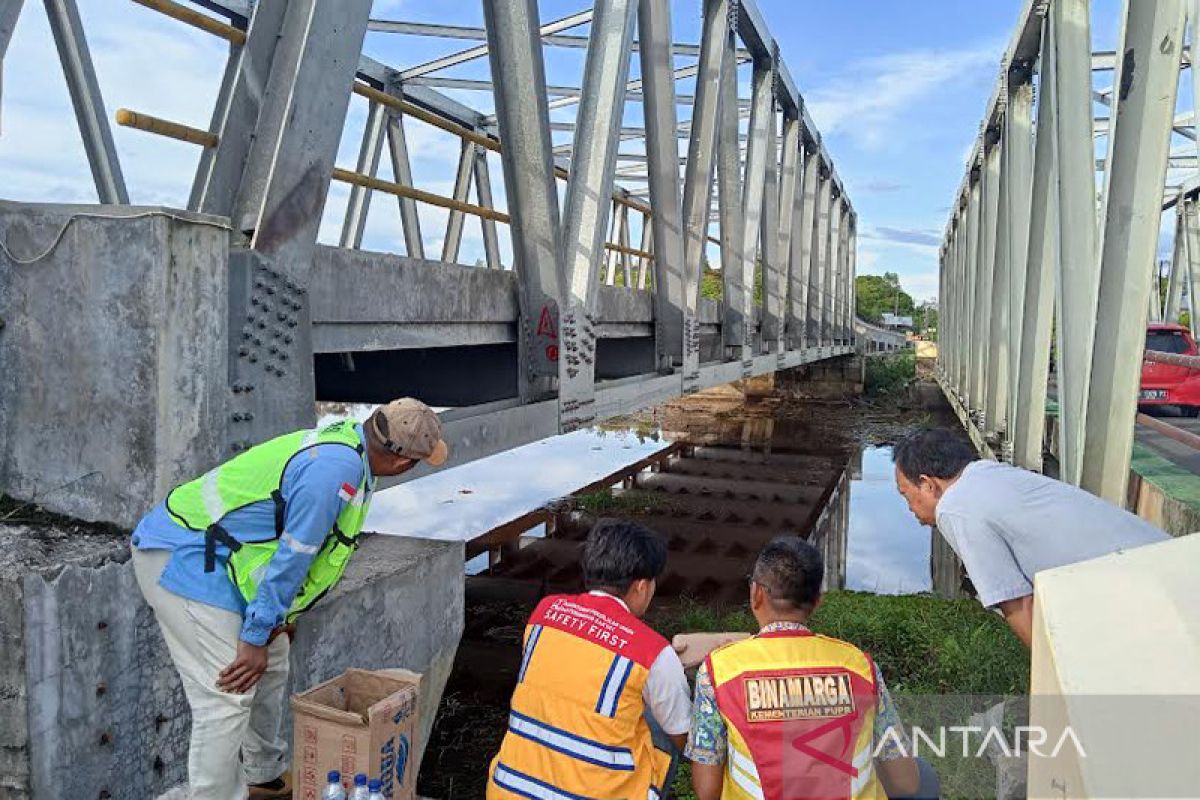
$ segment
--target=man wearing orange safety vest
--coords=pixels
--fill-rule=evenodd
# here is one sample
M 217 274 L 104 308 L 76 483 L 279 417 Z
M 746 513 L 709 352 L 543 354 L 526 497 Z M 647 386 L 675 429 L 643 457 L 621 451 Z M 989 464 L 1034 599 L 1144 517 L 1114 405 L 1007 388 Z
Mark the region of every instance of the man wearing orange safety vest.
M 508 730 L 490 769 L 487 798 L 532 798 L 536 800 L 655 800 L 664 795 L 672 758 L 664 747 L 681 749 L 690 723 L 690 701 L 683 666 L 668 642 L 642 622 L 666 562 L 666 545 L 656 533 L 630 522 L 603 519 L 591 529 L 582 553 L 585 594 L 548 596 L 537 606 L 527 625 L 518 680 L 512 699 Z M 669 741 L 655 742 L 654 723 Z
M 868 655 L 849 643 L 812 633 L 804 624 L 819 602 L 824 567 L 819 550 L 795 536 L 780 536 L 768 543 L 758 557 L 750 579 L 750 606 L 761 630 L 756 636 L 713 650 L 697 674 L 692 726 L 685 755 L 692 761 L 693 783 L 698 800 L 779 800 L 906 797 L 937 798 L 937 777 L 926 763 L 906 756 L 907 740 L 880 673 Z

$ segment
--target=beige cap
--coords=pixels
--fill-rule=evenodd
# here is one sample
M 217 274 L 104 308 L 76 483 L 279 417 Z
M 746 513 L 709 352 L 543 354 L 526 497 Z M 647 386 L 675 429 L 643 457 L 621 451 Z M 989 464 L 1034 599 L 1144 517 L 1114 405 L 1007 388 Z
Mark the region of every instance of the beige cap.
M 367 424 L 384 448 L 395 454 L 418 460 L 423 460 L 434 466 L 441 466 L 448 458 L 448 447 L 442 437 L 441 423 L 435 412 L 424 403 L 413 398 L 401 398 L 379 407 L 368 420 Z

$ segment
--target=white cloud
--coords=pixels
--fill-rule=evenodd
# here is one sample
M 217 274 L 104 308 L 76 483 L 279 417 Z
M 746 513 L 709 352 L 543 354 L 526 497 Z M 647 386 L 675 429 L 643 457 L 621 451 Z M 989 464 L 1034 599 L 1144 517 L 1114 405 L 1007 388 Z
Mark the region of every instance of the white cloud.
M 827 134 L 845 130 L 863 149 L 879 149 L 895 136 L 895 123 L 902 114 L 915 114 L 916 101 L 989 64 L 999 64 L 1000 46 L 990 45 L 943 51 L 922 49 L 881 55 L 851 63 L 845 73 L 827 85 L 808 92 L 807 101 L 817 125 Z

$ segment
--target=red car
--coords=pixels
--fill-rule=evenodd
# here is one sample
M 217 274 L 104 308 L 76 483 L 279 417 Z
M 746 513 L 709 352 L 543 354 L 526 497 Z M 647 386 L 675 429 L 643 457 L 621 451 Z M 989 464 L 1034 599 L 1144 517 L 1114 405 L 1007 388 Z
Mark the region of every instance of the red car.
M 1183 415 L 1189 417 L 1200 417 L 1200 372 L 1183 367 L 1143 360 L 1138 407 L 1177 406 Z M 1200 350 L 1188 327 L 1178 324 L 1152 323 L 1147 326 L 1145 350 L 1187 355 L 1199 355 Z

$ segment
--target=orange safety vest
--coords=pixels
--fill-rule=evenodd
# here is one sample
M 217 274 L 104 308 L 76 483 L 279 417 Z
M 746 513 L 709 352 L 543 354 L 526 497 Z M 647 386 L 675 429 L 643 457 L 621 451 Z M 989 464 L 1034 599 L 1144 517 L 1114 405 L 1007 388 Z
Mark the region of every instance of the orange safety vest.
M 872 662 L 867 654 L 845 642 L 798 629 L 767 632 L 713 651 L 705 662 L 716 693 L 717 706 L 728 730 L 728 753 L 722 797 L 746 800 L 798 800 L 802 798 L 886 798 L 872 764 L 873 727 L 878 695 Z
M 668 643 L 612 597 L 586 594 L 548 596 L 537 606 L 525 630 L 524 649 L 516 687 L 512 699 L 508 730 L 489 772 L 487 799 L 516 798 L 542 800 L 657 800 L 671 757 L 654 746 L 644 712 L 643 690 L 652 664 Z

